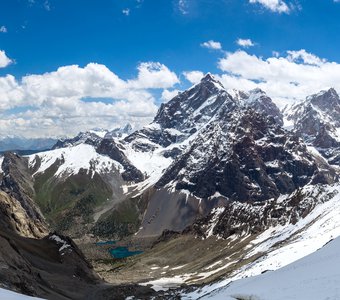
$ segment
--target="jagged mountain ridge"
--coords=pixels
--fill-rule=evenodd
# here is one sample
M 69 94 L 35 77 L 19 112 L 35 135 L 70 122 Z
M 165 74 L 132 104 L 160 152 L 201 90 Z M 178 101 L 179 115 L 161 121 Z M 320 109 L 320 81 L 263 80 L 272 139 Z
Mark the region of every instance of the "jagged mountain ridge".
M 257 89 L 246 93 L 239 93 L 234 97 L 225 89 L 221 83 L 208 73 L 205 77 L 203 77 L 200 83 L 181 93 L 165 104 L 162 104 L 153 122 L 149 125 L 125 138 L 125 142 L 131 143 L 133 148 L 143 151 L 155 150 L 155 144 L 166 147 L 172 144 L 179 144 L 184 141 L 190 139 L 221 111 L 230 111 L 236 106 L 248 107 L 272 117 L 279 123 L 282 123 L 282 114 L 269 97 L 262 91 Z
M 182 93 L 161 107 L 153 123 L 121 139 L 110 139 L 93 134 L 80 136 L 61 148 L 31 156 L 23 163 L 29 174 L 23 175 L 24 180 L 33 183 L 32 194 L 40 194 L 40 199 L 50 199 L 45 203 L 37 202 L 44 207 L 43 213 L 48 213 L 53 209 L 60 214 L 51 215 L 49 220 L 56 220 L 61 216 L 65 216 L 60 228 L 63 232 L 71 227 L 82 228 L 75 236 L 90 232 L 99 236 L 112 237 L 129 235 L 138 231 L 137 237 L 157 236 L 167 229 L 181 231 L 185 229 L 184 234 L 194 234 L 200 238 L 215 237 L 240 241 L 247 240 L 249 244 L 244 243 L 245 256 L 246 261 L 258 258 L 264 249 L 267 253 L 279 251 L 281 246 L 291 244 L 299 234 L 312 226 L 313 220 L 306 225 L 305 220 L 322 217 L 324 211 L 331 215 L 330 207 L 326 202 L 336 204 L 336 193 L 329 193 L 326 186 L 338 181 L 338 170 L 322 157 L 323 152 L 313 146 L 305 136 L 294 130 L 289 132 L 282 128 L 282 115 L 271 99 L 258 89 L 248 93 L 225 90 L 211 75 L 206 75 L 199 84 Z M 203 278 L 213 278 L 222 272 L 229 273 L 216 263 L 216 270 L 193 274 Z M 268 246 L 261 240 L 254 246 L 253 242 L 257 235 L 264 236 L 277 230 L 275 237 L 268 240 Z M 22 170 L 22 161 L 18 155 L 14 166 Z M 238 268 L 239 274 L 252 274 L 252 265 L 244 272 Z M 59 191 L 60 197 L 56 199 L 47 198 Z M 255 272 L 263 272 L 268 264 L 264 264 Z M 291 234 L 291 228 L 300 222 L 300 226 Z M 320 184 L 325 184 L 326 188 L 318 193 Z M 292 194 L 282 200 L 282 194 Z M 6 164 L 1 163 L 6 172 Z M 330 95 L 336 100 L 333 91 Z
M 171 184 L 177 189 L 187 190 L 201 198 L 220 196 L 233 200 L 243 201 L 264 200 L 277 197 L 281 194 L 289 193 L 310 182 L 332 183 L 337 174 L 329 168 L 329 173 L 319 172 L 318 164 L 305 146 L 293 135 L 287 133 L 274 123 L 266 120 L 263 116 L 251 109 L 244 112 L 235 110 L 230 114 L 222 113 L 223 117 L 216 121 L 211 122 L 207 128 L 201 132 L 197 138 L 191 145 L 188 151 L 170 167 L 156 184 L 156 188 Z
M 181 230 L 198 216 L 206 214 L 215 206 L 228 201 L 256 201 L 279 197 L 307 184 L 332 183 L 338 181 L 338 175 L 336 170 L 307 147 L 295 132 L 290 133 L 282 128 L 282 114 L 269 97 L 259 90 L 255 90 L 248 93 L 228 93 L 218 81 L 208 74 L 200 83 L 172 99 L 161 107 L 153 123 L 140 131 L 136 131 L 122 142 L 123 146 L 133 148 L 136 152 L 157 153 L 162 156 L 172 157 L 171 163 L 164 164 L 164 170 L 154 184 L 154 191 L 149 199 L 149 205 L 142 224 L 141 234 L 160 234 L 163 229 L 174 226 L 170 229 Z M 171 199 L 171 206 L 167 199 Z
M 112 140 L 116 138 L 123 138 L 133 132 L 133 129 L 130 123 L 128 123 L 123 127 L 119 127 L 112 130 L 111 131 L 103 129 L 95 129 L 84 132 L 81 132 L 76 136 L 72 138 L 59 139 L 50 149 L 56 149 L 74 146 L 85 143 L 94 146 L 98 146 L 103 139 L 107 139 Z
M 208 74 L 199 83 L 161 106 L 152 124 L 121 138 L 108 139 L 102 134 L 98 135 L 93 132 L 82 133 L 73 139 L 67 140 L 56 145 L 54 151 L 61 149 L 75 149 L 87 144 L 92 155 L 82 157 L 84 163 L 79 165 L 67 160 L 65 154 L 56 155 L 53 151 L 31 156 L 30 162 L 34 177 L 42 179 L 48 174 L 47 182 L 51 193 L 53 189 L 68 181 L 90 182 L 91 178 L 97 178 L 102 191 L 107 191 L 100 199 L 96 199 L 91 209 L 95 222 L 101 222 L 101 226 L 108 233 L 115 206 L 122 201 L 132 201 L 130 208 L 137 219 L 127 227 L 136 228 L 137 223 L 142 225 L 144 234 L 159 234 L 165 229 L 181 230 L 192 223 L 198 217 L 206 214 L 217 205 L 231 201 L 256 201 L 279 197 L 307 184 L 330 183 L 337 181 L 337 171 L 313 151 L 303 143 L 296 132 L 288 132 L 282 129 L 283 120 L 281 112 L 270 98 L 262 91 L 258 89 L 248 92 L 228 91 L 212 75 Z M 106 198 L 111 199 L 101 215 L 97 214 L 97 206 Z M 91 194 L 96 196 L 96 192 L 88 192 L 86 188 L 81 194 L 86 198 Z M 60 177 L 60 169 L 70 170 Z M 121 169 L 117 171 L 115 165 L 119 165 Z M 66 193 L 71 193 L 75 191 L 67 189 Z M 59 200 L 54 201 L 57 206 Z
M 332 164 L 339 165 L 340 163 L 340 100 L 339 96 L 333 88 L 310 96 L 304 100 L 290 107 L 285 108 L 284 113 L 287 126 L 295 133 L 303 138 L 306 143 L 314 147 Z
M 9 228 L 18 234 L 28 237 L 34 237 L 39 238 L 47 234 L 48 231 L 44 216 L 42 214 L 38 206 L 34 201 L 35 195 L 32 178 L 27 163 L 27 159 L 9 152 L 4 154 L 1 160 L 0 184 L 1 196 L 1 207 L 2 217 L 5 221 L 2 226 Z

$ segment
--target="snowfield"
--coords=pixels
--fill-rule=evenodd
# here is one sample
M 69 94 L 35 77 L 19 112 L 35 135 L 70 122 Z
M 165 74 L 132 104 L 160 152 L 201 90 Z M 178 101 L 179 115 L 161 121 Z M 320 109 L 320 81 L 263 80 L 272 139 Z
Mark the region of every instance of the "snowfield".
M 0 299 L 5 300 L 42 300 L 42 298 L 40 298 L 32 297 L 20 294 L 4 289 L 0 288 Z
M 318 251 L 278 270 L 253 277 L 238 280 L 225 287 L 219 289 L 199 299 L 233 300 L 238 299 L 251 300 L 294 300 L 333 300 L 340 299 L 340 238 L 336 238 Z
M 52 150 L 28 156 L 29 160 L 29 166 L 33 168 L 36 163 L 36 155 L 41 159 L 41 164 L 34 175 L 45 172 L 49 168 L 57 161 L 61 162 L 54 176 L 60 177 L 64 175 L 71 175 L 78 174 L 81 169 L 87 170 L 93 177 L 95 172 L 100 173 L 109 172 L 114 169 L 119 171 L 120 173 L 124 172 L 124 167 L 116 161 L 111 159 L 107 156 L 98 154 L 93 146 L 86 144 L 81 144 L 74 146 Z

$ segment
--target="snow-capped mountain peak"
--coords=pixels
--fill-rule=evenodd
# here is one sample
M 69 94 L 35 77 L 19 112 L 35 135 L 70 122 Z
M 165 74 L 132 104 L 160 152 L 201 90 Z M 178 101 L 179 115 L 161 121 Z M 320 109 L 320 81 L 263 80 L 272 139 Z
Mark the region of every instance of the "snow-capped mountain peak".
M 104 137 L 108 132 L 108 130 L 101 128 L 94 128 L 94 129 L 87 131 L 90 133 L 92 133 L 102 138 L 104 138 Z
M 216 88 L 221 89 L 225 89 L 223 85 L 215 76 L 208 72 L 205 76 L 201 79 L 200 83 L 212 83 L 214 84 Z
M 128 122 L 125 126 L 121 127 L 114 128 L 113 130 L 107 132 L 104 137 L 106 139 L 123 138 L 127 136 L 133 132 L 133 129 L 131 124 L 129 123 Z
M 305 100 L 285 109 L 284 112 L 285 124 L 288 125 L 291 130 L 301 137 L 310 145 L 317 148 L 328 160 L 332 164 L 338 164 L 340 161 L 340 100 L 339 96 L 335 90 L 332 87 L 331 89 L 317 93 L 306 98 Z
M 309 101 L 314 105 L 318 106 L 320 109 L 333 111 L 334 109 L 337 110 L 340 104 L 340 100 L 339 96 L 334 88 L 330 88 L 330 89 L 322 91 L 316 94 L 307 97 L 307 101 Z

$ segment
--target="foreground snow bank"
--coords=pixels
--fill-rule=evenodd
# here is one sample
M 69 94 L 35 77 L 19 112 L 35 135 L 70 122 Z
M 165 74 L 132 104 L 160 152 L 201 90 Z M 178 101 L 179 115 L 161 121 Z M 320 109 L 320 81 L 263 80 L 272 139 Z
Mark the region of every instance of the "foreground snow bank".
M 211 293 L 200 299 L 217 299 L 226 300 L 245 299 L 268 300 L 286 300 L 290 299 L 309 300 L 332 299 L 340 299 L 340 238 L 337 238 L 326 245 L 321 249 L 316 252 L 280 269 L 275 271 L 252 277 L 238 280 L 225 287 L 218 289 Z
M 7 300 L 41 300 L 41 298 L 37 298 L 24 295 L 20 294 L 4 289 L 0 288 L 0 299 Z

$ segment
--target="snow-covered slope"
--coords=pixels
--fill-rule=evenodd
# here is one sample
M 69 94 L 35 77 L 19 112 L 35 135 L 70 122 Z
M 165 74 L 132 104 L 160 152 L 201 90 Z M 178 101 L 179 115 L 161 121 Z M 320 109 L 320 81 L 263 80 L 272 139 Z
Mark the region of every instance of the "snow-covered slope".
M 29 156 L 29 165 L 33 170 L 37 164 L 37 167 L 33 175 L 33 176 L 37 174 L 42 173 L 49 169 L 53 164 L 57 164 L 57 169 L 55 172 L 54 176 L 58 177 L 67 176 L 78 174 L 81 169 L 94 176 L 95 173 L 108 173 L 114 170 L 118 170 L 121 174 L 124 170 L 124 168 L 121 164 L 105 155 L 98 154 L 92 145 L 82 143 L 74 146 L 56 149 Z
M 318 251 L 278 270 L 253 277 L 238 280 L 225 287 L 216 290 L 199 299 L 233 300 L 237 299 L 282 300 L 294 299 L 305 300 L 336 299 L 340 299 L 340 238 L 337 238 L 330 242 Z
M 29 296 L 24 295 L 17 293 L 4 289 L 0 288 L 0 299 L 7 300 L 42 300 L 42 298 L 31 297 Z
M 302 189 L 303 200 L 302 207 L 310 205 L 316 205 L 309 213 L 304 209 L 298 217 L 294 212 L 291 216 L 291 219 L 282 220 L 273 218 L 272 224 L 268 223 L 269 227 L 248 244 L 244 250 L 245 253 L 241 260 L 246 260 L 259 254 L 261 254 L 259 258 L 232 272 L 227 278 L 216 283 L 205 287 L 185 296 L 186 299 L 196 299 L 200 296 L 208 294 L 217 289 L 228 286 L 229 283 L 242 278 L 256 276 L 264 272 L 276 270 L 308 255 L 319 249 L 333 239 L 340 236 L 340 184 L 336 184 L 331 186 L 308 186 Z M 207 233 L 214 233 L 214 227 L 220 226 L 219 221 L 223 212 L 223 208 L 214 212 L 216 217 L 212 216 L 212 222 L 210 222 L 206 229 Z M 224 267 L 226 271 L 234 264 L 238 264 L 238 261 L 231 262 L 229 257 L 226 257 L 224 261 L 220 263 L 220 268 Z M 252 234 L 245 230 L 241 236 L 243 240 Z M 277 205 L 283 203 L 292 196 L 282 197 Z M 255 212 L 255 215 L 261 215 L 261 212 Z M 246 209 L 250 210 L 253 208 L 249 207 Z M 231 219 L 236 218 L 231 215 Z M 289 205 L 286 210 L 289 211 Z M 276 208 L 280 211 L 280 207 Z M 259 209 L 255 207 L 252 209 Z

